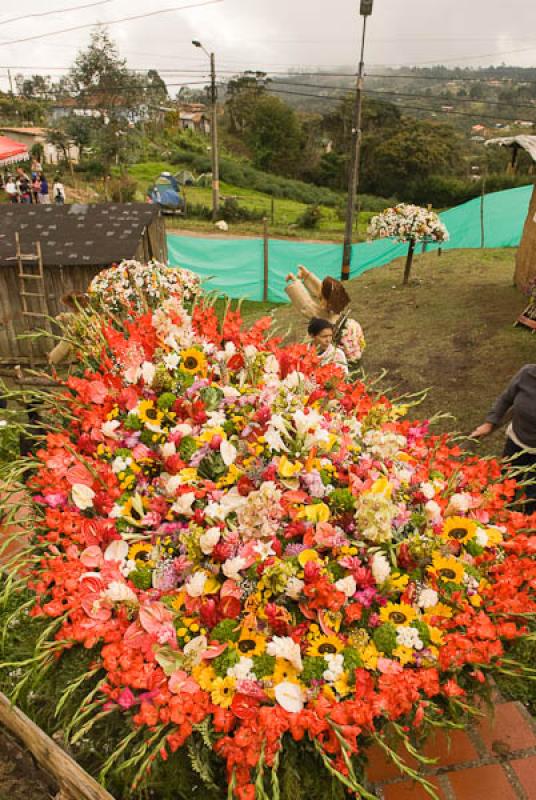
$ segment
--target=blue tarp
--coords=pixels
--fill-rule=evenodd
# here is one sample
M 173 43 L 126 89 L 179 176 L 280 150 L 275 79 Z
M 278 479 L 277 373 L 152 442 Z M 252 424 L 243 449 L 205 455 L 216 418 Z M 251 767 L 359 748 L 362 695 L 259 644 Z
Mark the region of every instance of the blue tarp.
M 206 286 L 234 298 L 263 299 L 263 239 L 198 237 L 169 234 L 167 238 L 170 265 L 183 267 L 194 271 L 207 281 Z M 269 243 L 269 284 L 268 300 L 281 303 L 288 299 L 284 291 L 286 274 L 296 271 L 298 264 L 304 264 L 321 278 L 330 275 L 337 277 L 341 274 L 342 245 L 326 243 L 310 243 L 271 239 Z M 484 202 L 485 247 L 515 247 L 519 244 L 532 193 L 532 185 L 486 195 Z M 441 246 L 446 249 L 477 248 L 481 247 L 481 200 L 478 198 L 440 214 L 450 233 L 450 241 Z M 390 240 L 378 240 L 373 242 L 355 244 L 352 249 L 351 277 L 355 277 L 368 270 L 385 264 L 407 252 L 407 245 Z M 428 249 L 436 249 L 438 245 L 431 245 Z

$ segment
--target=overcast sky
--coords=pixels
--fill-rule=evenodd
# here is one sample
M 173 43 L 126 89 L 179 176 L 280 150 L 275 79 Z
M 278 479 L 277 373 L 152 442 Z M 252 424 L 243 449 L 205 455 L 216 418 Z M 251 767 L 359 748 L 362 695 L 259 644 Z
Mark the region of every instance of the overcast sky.
M 100 0 L 2 0 L 0 14 L 0 88 L 7 89 L 7 70 L 29 74 L 36 72 L 57 76 L 71 64 L 78 50 L 88 44 L 91 28 L 59 33 L 62 28 L 108 22 L 124 17 L 205 2 L 204 6 L 109 25 L 109 31 L 131 68 L 158 68 L 175 95 L 179 82 L 204 81 L 207 58 L 190 44 L 192 39 L 201 39 L 207 50 L 215 50 L 218 68 L 223 73 L 246 69 L 283 70 L 289 67 L 323 68 L 356 65 L 361 23 L 358 14 L 359 0 L 212 0 Z M 469 66 L 500 64 L 536 66 L 536 3 L 531 0 L 375 0 L 373 16 L 368 21 L 366 65 L 420 65 L 440 63 Z M 72 8 L 77 10 L 11 21 L 14 17 Z M 53 33 L 51 36 L 10 44 L 13 40 Z

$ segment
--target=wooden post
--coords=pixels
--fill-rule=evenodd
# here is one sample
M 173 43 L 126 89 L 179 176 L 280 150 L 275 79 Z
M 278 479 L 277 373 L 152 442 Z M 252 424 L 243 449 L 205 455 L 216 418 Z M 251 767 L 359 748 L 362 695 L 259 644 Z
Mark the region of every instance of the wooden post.
M 268 220 L 266 216 L 263 219 L 263 300 L 268 301 L 269 277 L 269 249 L 268 226 Z
M 411 268 L 415 247 L 415 239 L 410 239 L 404 272 L 403 283 L 404 286 L 408 285 Z
M 22 712 L 12 704 L 4 694 L 0 693 L 0 723 L 15 735 L 30 751 L 40 765 L 59 785 L 62 796 L 71 800 L 114 800 L 113 796 L 100 785 L 45 733 Z
M 275 223 L 275 201 L 273 196 L 271 196 L 271 224 L 274 225 Z
M 486 180 L 484 175 L 482 178 L 482 189 L 481 193 L 480 214 L 481 238 L 481 248 L 485 248 L 485 228 L 484 205 L 486 185 Z

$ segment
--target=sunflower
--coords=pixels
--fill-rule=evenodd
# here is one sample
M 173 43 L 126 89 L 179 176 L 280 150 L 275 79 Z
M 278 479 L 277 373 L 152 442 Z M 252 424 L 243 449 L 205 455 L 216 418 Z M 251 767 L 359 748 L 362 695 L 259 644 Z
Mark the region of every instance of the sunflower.
M 380 610 L 380 619 L 385 623 L 391 623 L 398 626 L 410 625 L 415 619 L 417 615 L 413 607 L 405 603 L 401 603 L 395 604 L 390 602 Z
M 135 526 L 140 526 L 144 517 L 145 517 L 147 500 L 137 493 L 129 498 L 124 505 L 122 509 L 122 516 Z
M 298 676 L 299 673 L 291 663 L 285 659 L 277 657 L 276 660 L 276 664 L 273 675 L 273 683 L 276 685 L 282 682 L 286 682 L 299 683 Z
M 212 682 L 211 699 L 214 704 L 227 709 L 231 704 L 235 693 L 235 689 L 236 679 L 232 677 L 228 676 L 224 678 L 217 678 Z
M 163 420 L 164 414 L 155 405 L 154 400 L 144 400 L 139 403 L 137 411 L 140 421 L 146 424 L 157 426 L 159 426 Z
M 398 645 L 393 651 L 393 656 L 404 666 L 409 663 L 413 662 L 414 658 L 414 653 L 413 648 L 402 645 Z
M 236 644 L 237 650 L 244 656 L 250 658 L 254 656 L 261 655 L 266 650 L 266 641 L 264 636 L 250 629 L 246 629 L 241 632 L 240 638 Z
M 192 675 L 199 685 L 204 691 L 211 691 L 216 678 L 216 674 L 212 666 L 206 666 L 203 662 L 193 668 Z
M 433 617 L 441 617 L 448 618 L 452 617 L 453 612 L 451 608 L 445 604 L 439 603 L 434 606 L 427 608 L 424 613 L 423 618 L 428 624 Z
M 442 537 L 448 539 L 453 539 L 461 543 L 465 543 L 475 537 L 477 528 L 476 523 L 472 520 L 467 518 L 456 516 L 454 516 L 447 519 L 444 524 L 442 533 Z
M 181 362 L 181 369 L 182 371 L 192 375 L 206 375 L 207 369 L 207 363 L 206 358 L 203 352 L 195 348 L 189 348 L 180 352 Z
M 318 635 L 311 639 L 310 645 L 307 650 L 307 655 L 312 656 L 324 656 L 339 653 L 344 648 L 344 644 L 336 635 Z
M 154 566 L 154 562 L 151 558 L 151 555 L 153 548 L 152 544 L 145 542 L 139 542 L 131 546 L 128 553 L 129 560 L 136 562 L 137 566 Z
M 457 584 L 462 583 L 464 574 L 464 567 L 455 557 L 445 557 L 436 552 L 433 555 L 432 565 L 427 568 L 428 573 L 434 575 L 440 580 L 444 582 L 451 582 Z

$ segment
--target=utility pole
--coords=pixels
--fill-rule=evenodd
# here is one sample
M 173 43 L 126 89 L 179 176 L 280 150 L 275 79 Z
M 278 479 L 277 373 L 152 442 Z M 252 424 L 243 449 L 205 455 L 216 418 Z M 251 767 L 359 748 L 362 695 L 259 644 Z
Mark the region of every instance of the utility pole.
M 8 68 L 7 72 L 10 90 L 10 94 L 13 99 L 14 94 L 13 89 L 13 84 L 11 72 L 9 68 Z
M 209 58 L 210 62 L 211 88 L 211 157 L 212 179 L 212 217 L 213 221 L 217 221 L 219 213 L 219 155 L 218 144 L 217 121 L 217 94 L 216 79 L 215 56 L 214 52 L 208 52 L 199 40 L 193 40 L 192 43 L 195 47 L 202 49 Z
M 341 275 L 341 280 L 348 280 L 350 276 L 350 270 L 353 226 L 357 193 L 359 182 L 359 173 L 361 142 L 362 134 L 361 128 L 362 114 L 362 101 L 364 77 L 364 52 L 367 17 L 372 14 L 373 0 L 360 0 L 360 13 L 363 17 L 363 22 L 360 59 L 356 87 L 355 101 L 352 124 L 352 144 L 350 158 L 349 181 L 342 264 Z
M 212 162 L 212 213 L 213 221 L 216 221 L 219 213 L 219 159 L 218 144 L 217 121 L 217 93 L 216 82 L 215 55 L 212 51 L 210 54 L 211 76 L 211 102 L 212 106 L 211 123 L 211 142 L 212 148 L 211 152 Z

